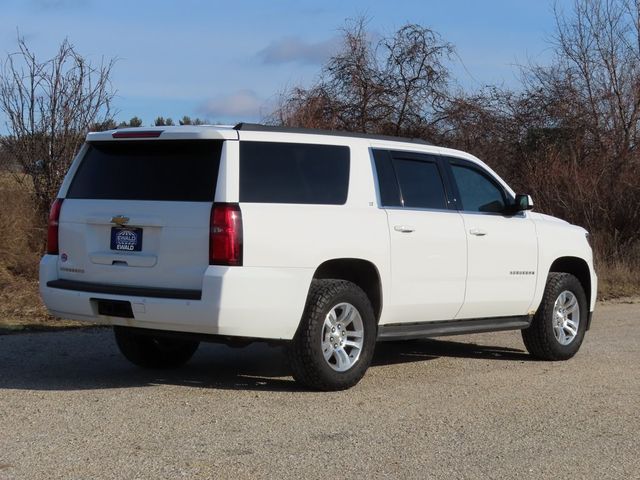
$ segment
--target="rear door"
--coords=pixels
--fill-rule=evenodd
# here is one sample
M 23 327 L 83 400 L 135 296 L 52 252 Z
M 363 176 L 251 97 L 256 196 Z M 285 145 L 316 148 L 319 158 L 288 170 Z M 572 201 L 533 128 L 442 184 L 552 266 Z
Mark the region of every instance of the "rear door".
M 467 247 L 462 217 L 450 204 L 443 180 L 443 174 L 438 156 L 420 153 L 374 150 L 381 204 L 387 212 L 391 249 L 391 275 L 392 289 L 390 301 L 385 303 L 388 323 L 407 323 L 453 319 L 463 304 L 467 263 Z
M 208 265 L 209 220 L 217 179 L 223 142 L 210 140 L 114 140 L 90 142 L 67 190 L 62 209 L 59 230 L 60 253 L 59 278 L 86 282 L 130 286 L 200 289 L 204 272 Z

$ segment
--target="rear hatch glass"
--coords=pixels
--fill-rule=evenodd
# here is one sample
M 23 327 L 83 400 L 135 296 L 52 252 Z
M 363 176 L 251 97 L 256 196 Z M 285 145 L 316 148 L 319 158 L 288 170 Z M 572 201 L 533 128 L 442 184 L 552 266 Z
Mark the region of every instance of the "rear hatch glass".
M 148 200 L 165 201 L 212 201 L 214 197 L 222 142 L 216 141 L 109 141 L 91 143 L 74 177 L 66 197 L 72 199 Z

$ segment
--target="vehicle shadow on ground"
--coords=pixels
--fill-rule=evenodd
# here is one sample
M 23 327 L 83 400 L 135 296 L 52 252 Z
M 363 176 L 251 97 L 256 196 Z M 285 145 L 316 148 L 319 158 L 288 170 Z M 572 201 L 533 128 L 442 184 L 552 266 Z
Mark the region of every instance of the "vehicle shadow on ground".
M 474 343 L 435 339 L 420 339 L 416 340 L 385 342 L 378 343 L 372 364 L 374 366 L 413 362 L 443 357 L 498 360 L 527 361 L 533 359 L 524 350 L 498 346 L 480 345 Z
M 8 335 L 0 335 L 0 389 L 41 390 L 74 390 L 140 387 L 154 385 L 171 385 L 218 389 L 278 391 L 303 391 L 292 379 L 283 348 L 257 343 L 244 348 L 231 348 L 223 345 L 203 344 L 190 362 L 182 368 L 169 370 L 144 370 L 129 364 L 118 352 L 110 329 L 86 329 L 61 332 Z M 440 357 L 522 361 L 531 358 L 522 351 L 509 348 L 430 339 L 401 342 L 384 342 L 377 345 L 373 363 L 373 368 L 404 363 L 428 361 Z

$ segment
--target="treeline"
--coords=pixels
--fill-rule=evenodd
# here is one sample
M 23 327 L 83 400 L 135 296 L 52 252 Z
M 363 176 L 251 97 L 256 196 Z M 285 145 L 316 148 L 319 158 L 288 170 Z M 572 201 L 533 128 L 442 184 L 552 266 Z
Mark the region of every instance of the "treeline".
M 80 54 L 68 40 L 64 40 L 52 58 L 41 60 L 31 50 L 24 38 L 18 37 L 17 51 L 7 56 L 0 69 L 0 109 L 6 120 L 7 134 L 0 136 L 0 168 L 14 172 L 14 180 L 22 184 L 31 192 L 38 215 L 44 222 L 51 204 L 75 154 L 80 147 L 88 131 L 99 131 L 117 128 L 143 126 L 142 120 L 137 117 L 119 123 L 115 122 L 112 104 L 115 93 L 111 81 L 111 73 L 116 60 L 103 61 L 98 64 L 93 64 Z M 202 119 L 185 116 L 177 122 L 181 125 L 205 123 Z M 171 118 L 157 117 L 154 124 L 166 126 L 174 123 Z
M 109 119 L 103 122 L 91 126 L 91 131 L 102 131 L 120 128 L 135 127 L 140 127 L 145 126 L 142 119 L 136 116 L 126 121 L 117 122 L 115 119 Z M 151 126 L 202 125 L 208 124 L 208 121 L 196 117 L 192 119 L 191 117 L 184 115 L 176 124 L 172 118 L 168 117 L 158 116 L 156 118 Z
M 551 43 L 553 58 L 548 65 L 528 65 L 521 69 L 521 84 L 513 90 L 490 85 L 476 92 L 465 92 L 452 77 L 448 66 L 455 57 L 455 48 L 434 31 L 419 25 L 405 25 L 393 35 L 376 40 L 362 19 L 349 23 L 343 32 L 343 48 L 323 66 L 316 85 L 294 88 L 282 94 L 279 107 L 270 120 L 283 125 L 347 130 L 421 138 L 436 144 L 460 149 L 474 153 L 489 164 L 520 192 L 532 194 L 538 210 L 586 227 L 592 234 L 601 263 L 623 261 L 638 266 L 640 254 L 640 155 L 638 148 L 640 101 L 640 11 L 639 3 L 622 0 L 577 0 L 572 12 L 556 11 L 556 31 Z

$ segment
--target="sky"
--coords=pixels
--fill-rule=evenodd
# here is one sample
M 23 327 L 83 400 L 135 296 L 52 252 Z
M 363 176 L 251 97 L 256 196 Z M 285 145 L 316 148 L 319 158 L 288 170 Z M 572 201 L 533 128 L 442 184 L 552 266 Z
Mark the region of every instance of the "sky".
M 551 56 L 550 39 L 554 31 L 553 0 L 396 0 L 392 1 L 334 0 L 313 1 L 299 0 L 237 0 L 224 2 L 211 0 L 127 0 L 0 0 L 0 57 L 15 51 L 17 32 L 24 36 L 31 49 L 42 59 L 50 57 L 63 39 L 68 38 L 80 53 L 97 64 L 103 59 L 118 58 L 111 77 L 117 93 L 114 103 L 118 121 L 137 116 L 150 126 L 158 115 L 176 120 L 184 115 L 202 118 L 215 123 L 234 123 L 240 121 L 259 121 L 271 112 L 280 92 L 295 86 L 310 86 L 317 79 L 321 66 L 339 47 L 339 36 L 346 19 L 365 15 L 369 20 L 369 29 L 376 35 L 390 35 L 406 23 L 417 23 L 432 29 L 455 46 L 460 60 L 451 64 L 452 74 L 465 89 L 472 90 L 493 84 L 516 87 L 518 80 L 518 65 L 530 62 L 547 63 Z M 559 0 L 560 6 L 567 5 L 570 0 Z

